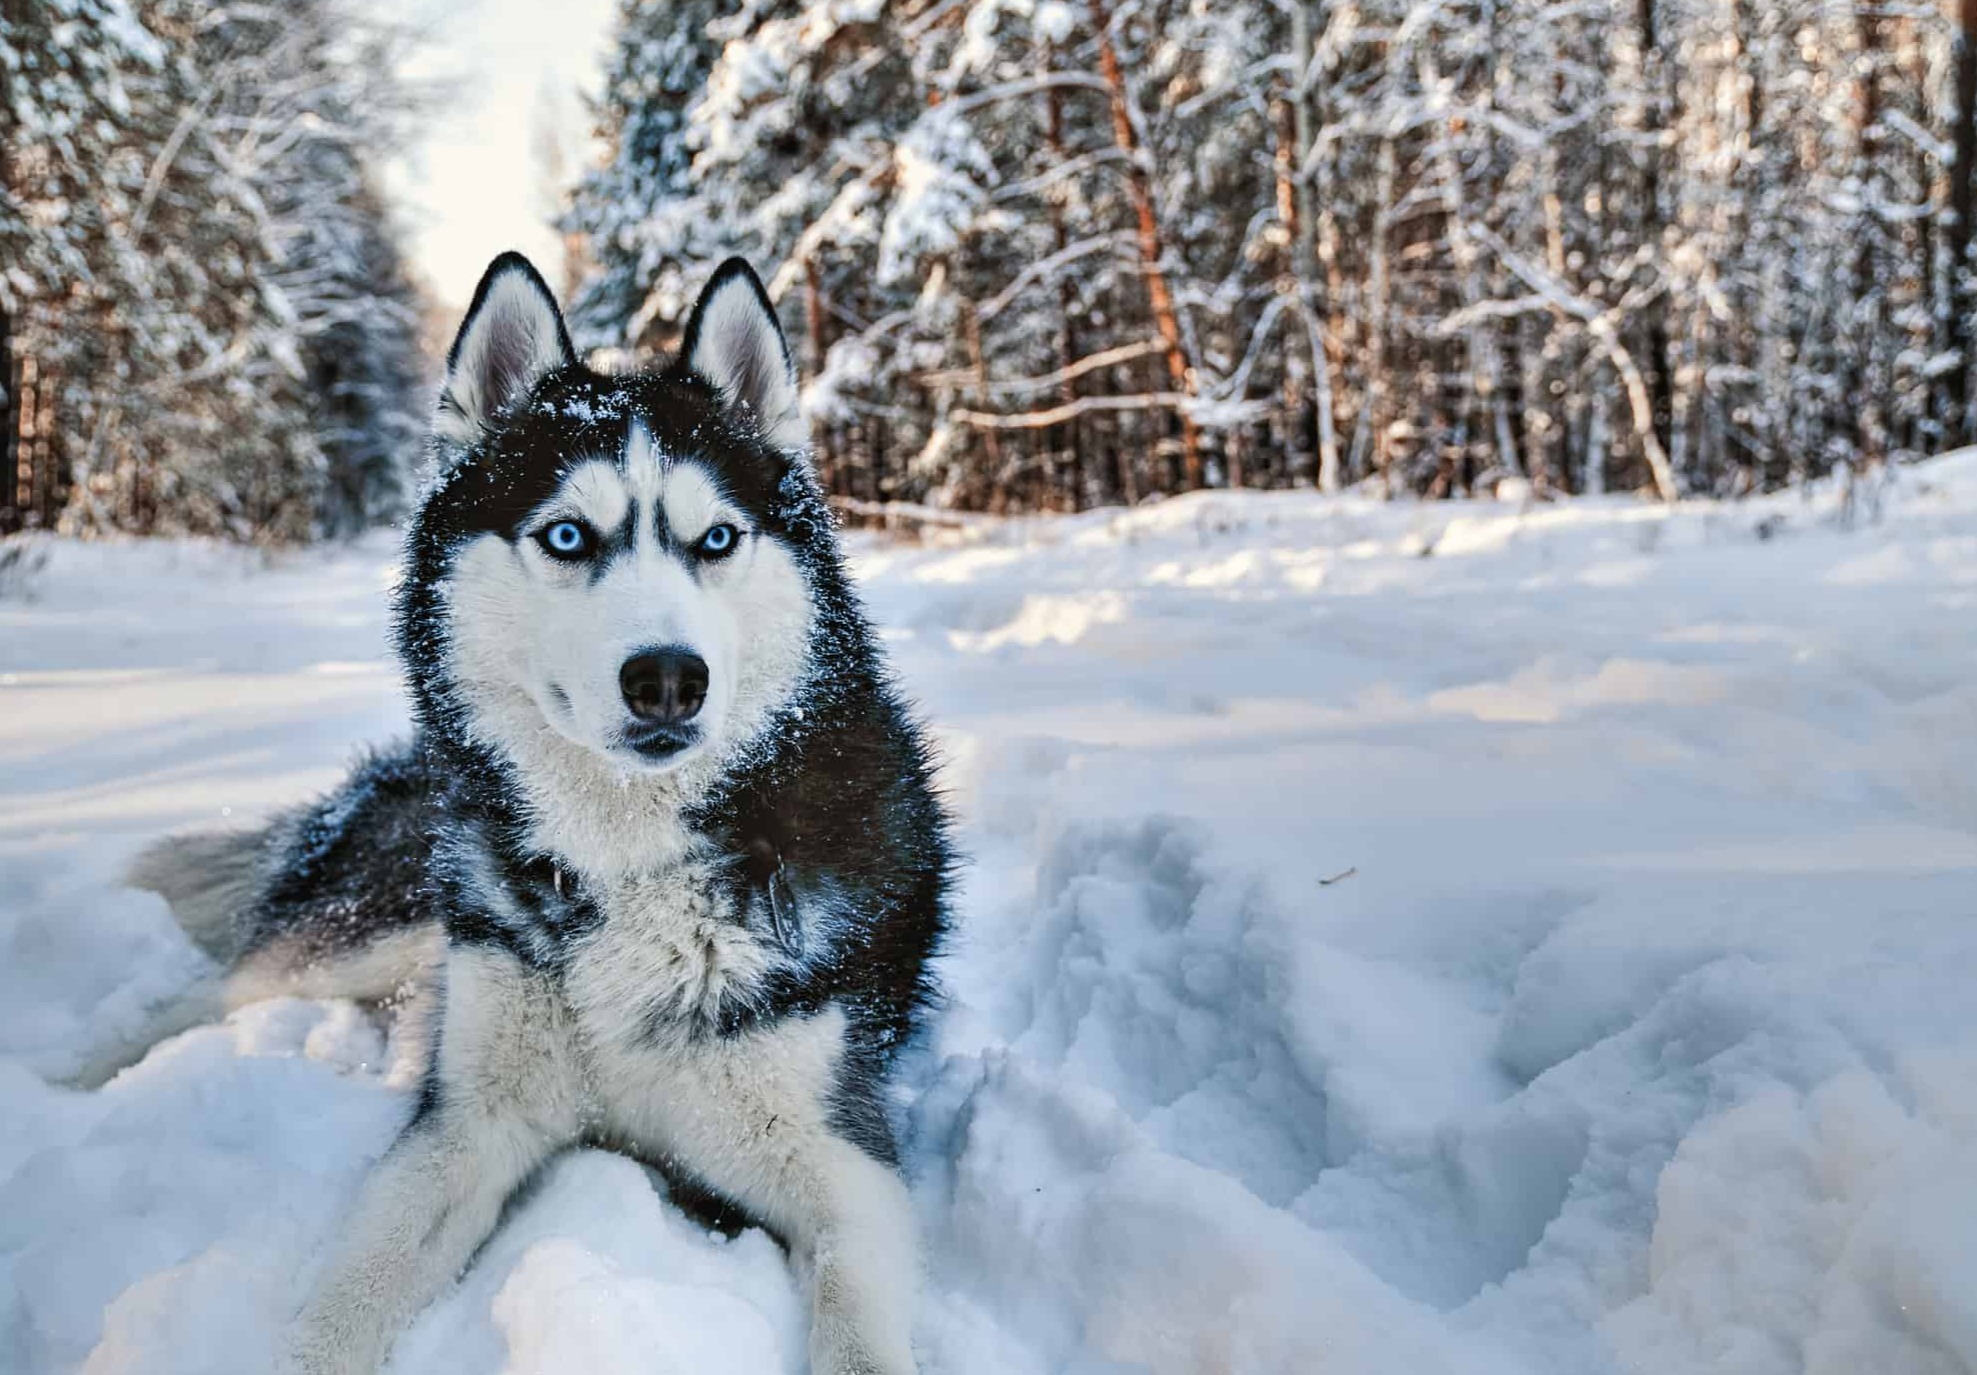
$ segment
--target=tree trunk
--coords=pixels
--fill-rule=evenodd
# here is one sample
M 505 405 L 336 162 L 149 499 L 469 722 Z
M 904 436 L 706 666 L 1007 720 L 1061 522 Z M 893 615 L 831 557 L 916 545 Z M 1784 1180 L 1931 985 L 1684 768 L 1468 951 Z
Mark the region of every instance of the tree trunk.
M 1000 437 L 993 425 L 979 427 L 990 472 L 990 512 L 997 514 L 1005 513 L 1015 505 L 1009 483 L 1013 474 L 1006 467 Z M 978 312 L 972 302 L 964 301 L 962 305 L 963 331 L 975 397 L 985 411 L 992 403 L 987 384 L 987 373 Z
M 1389 242 L 1397 166 L 1395 142 L 1390 137 L 1381 141 L 1372 218 L 1373 238 L 1369 252 L 1368 335 L 1364 356 L 1365 380 L 1354 437 L 1351 462 L 1354 473 L 1366 472 L 1369 466 L 1380 473 L 1386 496 L 1393 496 L 1392 475 L 1387 465 L 1385 408 L 1389 390 L 1387 374 L 1390 303 Z
M 1078 332 L 1075 319 L 1076 293 L 1069 273 L 1060 273 L 1057 290 L 1059 361 L 1065 375 L 1060 388 L 1061 404 L 1073 405 L 1079 396 L 1078 378 L 1070 371 L 1078 356 Z M 1080 424 L 1074 416 L 1063 428 L 1051 431 L 1047 442 L 1070 451 L 1071 510 L 1080 510 L 1094 493 L 1085 490 L 1102 484 L 1087 479 L 1087 463 Z M 1046 146 L 1052 166 L 1061 166 L 1066 159 L 1062 89 L 1054 84 L 1044 88 Z M 1061 194 L 1054 188 L 1046 197 L 1055 253 L 1063 253 L 1071 243 Z M 1056 69 L 1057 49 L 1052 43 L 1044 48 L 1043 61 L 1045 72 Z
M 1661 149 L 1658 142 L 1665 125 L 1662 99 L 1665 89 L 1665 70 L 1657 24 L 1656 0 L 1638 0 L 1637 14 L 1639 30 L 1643 124 L 1647 147 L 1642 183 L 1642 239 L 1655 263 L 1663 263 L 1662 243 L 1665 227 L 1662 205 Z M 1654 440 L 1664 454 L 1672 441 L 1673 397 L 1673 364 L 1667 320 L 1665 293 L 1648 302 L 1645 308 L 1647 353 L 1645 374 Z M 1666 486 L 1662 473 L 1654 473 L 1658 490 Z
M 1952 442 L 1969 443 L 1973 437 L 1969 408 L 1971 373 L 1977 359 L 1977 304 L 1965 283 L 1971 269 L 1972 219 L 1977 210 L 1977 0 L 1960 0 L 1958 26 L 1954 46 L 1955 90 L 1953 125 L 1954 164 L 1951 171 L 1950 214 L 1947 230 L 1949 270 L 1949 339 L 1962 356 L 1960 364 L 1948 374 L 1948 431 Z
M 820 273 L 813 257 L 804 264 L 805 352 L 804 362 L 812 378 L 818 377 L 824 367 L 828 350 L 826 307 Z M 813 438 L 815 462 L 820 483 L 828 493 L 849 494 L 849 488 L 840 485 L 836 447 L 833 442 L 834 428 L 826 425 Z
M 19 491 L 22 485 L 16 455 L 18 416 L 16 393 L 18 389 L 13 351 L 12 314 L 0 303 L 0 535 L 12 533 L 21 527 Z
M 1110 31 L 1110 16 L 1104 0 L 1087 0 L 1098 42 L 1100 73 L 1108 89 L 1115 144 L 1126 157 L 1128 190 L 1135 213 L 1138 251 L 1155 328 L 1164 345 L 1167 371 L 1172 390 L 1185 396 L 1193 396 L 1193 371 L 1188 362 L 1163 262 L 1164 251 L 1155 209 L 1148 159 L 1134 131 L 1123 74 Z M 1202 487 L 1203 471 L 1198 427 L 1185 405 L 1179 409 L 1183 455 L 1183 483 L 1188 490 Z
M 1299 313 L 1305 332 L 1313 391 L 1312 399 L 1318 451 L 1318 486 L 1325 492 L 1336 492 L 1342 484 L 1327 317 L 1319 301 L 1318 282 L 1321 269 L 1318 244 L 1319 214 L 1309 162 L 1317 137 L 1318 117 L 1313 68 L 1314 46 L 1311 0 L 1288 0 L 1292 48 L 1290 157 L 1291 183 L 1288 204 L 1280 204 L 1280 213 L 1287 212 L 1292 245 L 1292 263 Z M 1308 479 L 1301 462 L 1295 478 Z
M 14 355 L 14 315 L 5 303 L 0 300 L 0 535 L 11 533 L 21 527 L 25 497 L 19 495 L 24 485 L 21 481 L 16 456 L 19 422 L 18 385 Z M 11 149 L 8 135 L 0 132 L 0 197 L 11 202 L 15 192 Z M 0 73 L 0 103 L 4 103 L 7 77 Z M 10 4 L 0 14 L 12 21 Z
M 1290 87 L 1274 104 L 1272 125 L 1274 138 L 1275 207 L 1277 218 L 1284 227 L 1290 248 L 1288 286 L 1297 303 L 1296 314 L 1303 314 L 1306 279 L 1303 274 L 1301 237 L 1304 225 L 1298 209 L 1299 150 L 1301 145 L 1296 132 L 1296 76 L 1293 70 Z M 1308 481 L 1315 466 L 1312 438 L 1316 428 L 1316 408 L 1312 401 L 1316 359 L 1292 344 L 1284 349 L 1283 382 L 1278 423 L 1285 460 L 1286 475 L 1293 484 Z M 1313 423 L 1305 422 L 1309 412 Z
M 1851 296 L 1854 307 L 1850 405 L 1861 458 L 1870 465 L 1883 458 L 1886 448 L 1886 426 L 1881 379 L 1876 376 L 1876 354 L 1880 330 L 1880 285 L 1876 278 L 1875 248 L 1881 233 L 1870 189 L 1867 206 L 1862 210 Z M 1855 124 L 1855 155 L 1858 178 L 1865 189 L 1878 185 L 1876 161 L 1879 154 L 1877 128 L 1880 115 L 1880 91 L 1877 67 L 1880 49 L 1879 19 L 1864 5 L 1857 13 L 1860 59 L 1857 64 Z

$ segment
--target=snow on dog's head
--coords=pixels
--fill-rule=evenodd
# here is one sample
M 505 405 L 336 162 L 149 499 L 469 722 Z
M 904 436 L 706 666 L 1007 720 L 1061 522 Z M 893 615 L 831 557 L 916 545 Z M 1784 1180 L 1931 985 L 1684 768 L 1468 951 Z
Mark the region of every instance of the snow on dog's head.
M 416 520 L 400 607 L 400 644 L 428 723 L 496 751 L 530 775 L 707 775 L 749 742 L 799 693 L 811 660 L 819 572 L 837 567 L 831 525 L 806 461 L 794 367 L 768 298 L 748 266 L 734 259 L 716 272 L 690 319 L 679 358 L 664 371 L 607 377 L 578 362 L 551 293 L 526 261 L 511 253 L 490 266 L 451 351 L 435 429 L 439 469 Z

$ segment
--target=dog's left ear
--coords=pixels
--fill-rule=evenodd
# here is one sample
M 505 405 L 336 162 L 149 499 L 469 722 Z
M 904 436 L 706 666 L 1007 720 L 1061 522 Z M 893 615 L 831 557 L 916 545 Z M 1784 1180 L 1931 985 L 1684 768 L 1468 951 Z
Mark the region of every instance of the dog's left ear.
M 748 263 L 738 257 L 727 260 L 716 270 L 692 312 L 684 334 L 680 358 L 691 371 L 717 388 L 729 409 L 744 413 L 770 444 L 785 451 L 801 449 L 808 441 L 793 359 L 768 294 Z
M 547 284 L 529 261 L 519 253 L 507 252 L 496 258 L 486 270 L 447 357 L 447 367 L 434 427 L 442 437 L 464 444 L 474 443 L 495 415 L 527 394 L 545 374 L 576 361 L 564 320 Z

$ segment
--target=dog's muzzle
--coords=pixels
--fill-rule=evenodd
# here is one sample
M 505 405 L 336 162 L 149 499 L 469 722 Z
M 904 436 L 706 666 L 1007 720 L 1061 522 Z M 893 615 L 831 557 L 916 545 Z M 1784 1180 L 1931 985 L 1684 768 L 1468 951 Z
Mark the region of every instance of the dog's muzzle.
M 619 677 L 622 698 L 636 723 L 626 731 L 627 743 L 640 753 L 652 757 L 665 757 L 691 744 L 699 732 L 691 723 L 706 701 L 710 673 L 704 660 L 689 650 L 674 646 L 643 651 L 624 662 Z

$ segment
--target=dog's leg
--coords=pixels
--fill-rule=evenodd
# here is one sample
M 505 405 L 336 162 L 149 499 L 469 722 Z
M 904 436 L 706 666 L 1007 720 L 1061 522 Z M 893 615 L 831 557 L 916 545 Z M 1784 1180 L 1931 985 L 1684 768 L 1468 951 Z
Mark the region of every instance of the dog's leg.
M 421 1110 L 367 1180 L 344 1241 L 300 1319 L 292 1346 L 295 1368 L 307 1375 L 372 1375 L 406 1323 L 453 1279 L 492 1229 L 507 1198 L 546 1158 L 577 1135 L 579 1076 L 560 998 L 547 984 L 505 953 L 460 946 L 448 953 L 437 1062 Z
M 839 1136 L 821 1136 L 790 1157 L 790 1177 L 807 1185 L 792 1192 L 799 1205 L 786 1219 L 799 1260 L 806 1274 L 812 1307 L 811 1366 L 816 1375 L 909 1375 L 916 1369 L 911 1347 L 912 1310 L 917 1288 L 917 1263 L 912 1212 L 905 1187 L 895 1170 Z
M 833 1008 L 816 1016 L 681 1050 L 652 1063 L 648 1111 L 632 1121 L 630 1135 L 769 1226 L 788 1243 L 811 1300 L 811 1375 L 913 1375 L 911 1331 L 918 1272 L 913 1216 L 905 1185 L 893 1167 L 848 1137 L 831 1105 L 840 1093 L 844 1018 Z

